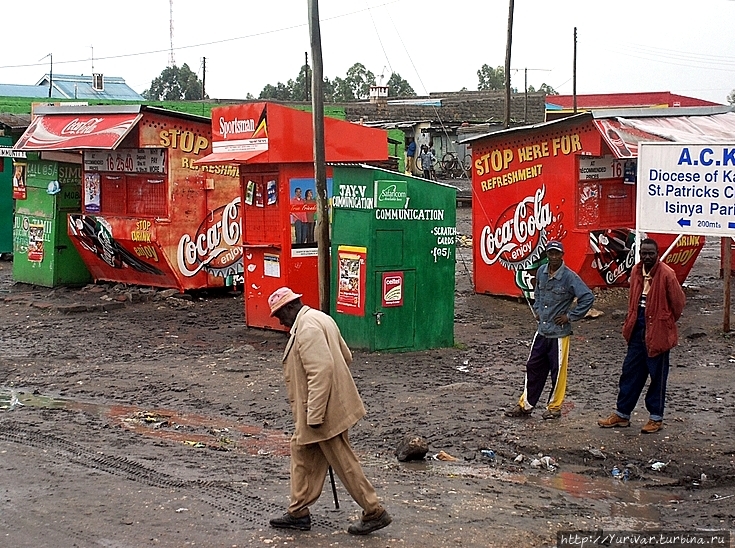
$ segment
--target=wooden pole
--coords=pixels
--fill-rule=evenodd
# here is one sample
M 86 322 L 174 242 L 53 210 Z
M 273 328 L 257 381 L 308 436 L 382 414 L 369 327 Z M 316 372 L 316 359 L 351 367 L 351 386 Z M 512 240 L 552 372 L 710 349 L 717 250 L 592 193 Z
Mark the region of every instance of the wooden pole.
M 730 331 L 731 301 L 731 282 L 732 260 L 732 241 L 730 237 L 721 238 L 722 263 L 723 269 L 723 284 L 724 288 L 723 305 L 723 331 L 726 333 Z
M 329 315 L 330 310 L 330 246 L 328 207 L 328 200 L 326 184 L 325 144 L 324 127 L 323 80 L 323 66 L 318 5 L 318 0 L 308 0 L 309 25 L 313 68 L 312 69 L 312 103 L 314 146 L 315 185 L 316 190 L 318 215 L 316 227 L 316 238 L 318 246 L 318 270 L 320 309 Z
M 504 127 L 509 129 L 511 117 L 511 89 L 510 82 L 511 60 L 512 30 L 513 24 L 514 0 L 509 0 L 509 10 L 507 34 L 506 54 L 505 63 L 505 108 Z
M 305 52 L 305 58 L 304 73 L 305 71 L 304 78 L 304 82 L 305 100 L 309 102 L 310 96 L 309 92 L 310 84 L 309 79 L 308 56 L 308 52 Z
M 573 111 L 575 115 L 577 112 L 577 71 L 576 73 L 577 65 L 577 27 L 574 27 L 574 37 L 573 60 Z
M 526 67 L 524 70 L 524 89 L 525 93 L 524 116 L 524 123 L 528 123 L 528 89 L 527 76 L 528 70 Z

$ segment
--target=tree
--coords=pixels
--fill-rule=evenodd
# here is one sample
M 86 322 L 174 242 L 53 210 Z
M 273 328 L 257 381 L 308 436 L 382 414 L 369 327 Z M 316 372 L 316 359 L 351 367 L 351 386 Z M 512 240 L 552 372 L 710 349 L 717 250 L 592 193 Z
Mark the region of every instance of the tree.
M 398 74 L 394 72 L 391 75 L 387 83 L 389 89 L 388 92 L 389 97 L 412 97 L 417 95 L 411 85 Z
M 727 98 L 728 103 L 732 105 L 735 105 L 735 89 L 731 91 Z
M 310 67 L 307 65 L 303 65 L 295 81 L 288 80 L 290 84 L 292 82 L 291 93 L 292 100 L 297 101 L 309 101 L 311 97 L 311 79 L 312 73 Z
M 149 89 L 144 91 L 142 95 L 148 100 L 161 101 L 200 100 L 208 97 L 203 97 L 202 92 L 202 82 L 194 72 L 193 73 L 186 63 L 179 68 L 175 65 L 164 69 L 159 77 L 153 80 Z
M 478 91 L 500 91 L 505 89 L 505 80 L 504 67 L 500 66 L 494 69 L 486 64 L 483 64 L 481 68 L 477 71 L 478 81 Z
M 545 83 L 542 83 L 538 91 L 540 92 L 544 92 L 547 96 L 554 95 L 559 95 L 559 93 L 552 87 Z
M 354 100 L 363 100 L 369 98 L 370 86 L 376 83 L 375 75 L 371 71 L 367 70 L 365 66 L 358 62 L 348 69 L 344 82 L 351 92 L 351 95 Z
M 287 84 L 283 84 L 282 82 L 278 82 L 276 86 L 268 84 L 264 87 L 259 96 L 259 99 L 272 99 L 284 101 L 291 100 L 291 92 Z

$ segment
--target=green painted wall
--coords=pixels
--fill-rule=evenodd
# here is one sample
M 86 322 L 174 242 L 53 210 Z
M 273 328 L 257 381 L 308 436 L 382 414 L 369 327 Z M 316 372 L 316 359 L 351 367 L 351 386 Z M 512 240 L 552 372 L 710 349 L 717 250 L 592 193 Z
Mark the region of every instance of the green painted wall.
M 335 166 L 333 178 L 332 275 L 332 313 L 350 347 L 377 351 L 411 351 L 453 346 L 455 269 L 456 189 L 421 179 L 379 169 Z M 364 299 L 364 317 L 338 312 L 337 301 L 340 285 L 340 246 L 366 247 L 366 277 Z M 384 272 L 402 272 L 404 276 L 403 307 L 383 307 L 382 302 L 382 277 Z M 393 208 L 376 198 L 376 181 L 390 181 L 381 185 L 387 188 L 396 187 L 400 194 L 405 189 L 409 202 L 396 204 Z M 376 314 L 381 314 L 381 324 L 377 323 Z
M 27 200 L 17 200 L 13 231 L 14 254 L 13 259 L 13 277 L 15 281 L 49 287 L 65 285 L 83 285 L 93 280 L 76 249 L 71 242 L 67 228 L 67 212 L 81 212 L 81 165 L 28 159 L 27 184 Z M 43 251 L 41 260 L 31 260 L 28 253 L 31 235 L 34 226 L 38 227 L 42 226 Z M 62 191 L 54 195 L 49 195 L 46 190 L 49 183 L 58 179 Z

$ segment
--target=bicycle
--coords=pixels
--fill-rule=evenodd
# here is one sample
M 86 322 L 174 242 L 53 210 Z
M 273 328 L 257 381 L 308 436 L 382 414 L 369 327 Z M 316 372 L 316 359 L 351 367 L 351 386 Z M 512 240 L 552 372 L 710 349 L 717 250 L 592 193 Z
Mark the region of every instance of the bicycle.
M 452 178 L 469 177 L 472 162 L 470 154 L 464 154 L 461 160 L 458 157 L 456 152 L 450 151 L 443 155 L 440 165 L 445 176 Z

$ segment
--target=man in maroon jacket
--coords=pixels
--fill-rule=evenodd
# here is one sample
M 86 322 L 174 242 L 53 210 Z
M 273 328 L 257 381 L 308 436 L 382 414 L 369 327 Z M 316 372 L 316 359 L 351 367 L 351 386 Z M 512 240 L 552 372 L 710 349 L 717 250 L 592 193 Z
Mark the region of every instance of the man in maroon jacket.
M 649 375 L 651 379 L 645 400 L 646 407 L 650 414 L 650 419 L 642 428 L 641 433 L 656 433 L 662 428 L 665 400 L 666 386 L 669 369 L 669 350 L 678 344 L 677 322 L 685 306 L 685 295 L 672 269 L 659 261 L 658 244 L 653 240 L 648 238 L 641 241 L 640 250 L 641 261 L 633 267 L 630 280 L 628 311 L 623 327 L 623 335 L 628 342 L 628 351 L 622 367 L 616 409 L 608 418 L 598 420 L 598 425 L 604 428 L 629 426 L 631 414 L 636 405 Z

